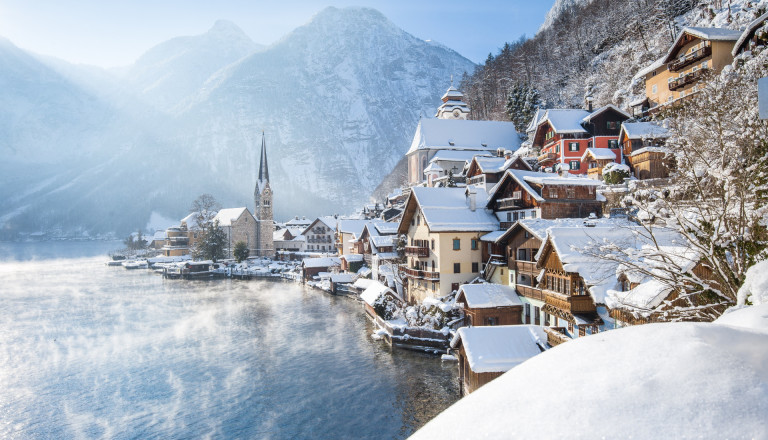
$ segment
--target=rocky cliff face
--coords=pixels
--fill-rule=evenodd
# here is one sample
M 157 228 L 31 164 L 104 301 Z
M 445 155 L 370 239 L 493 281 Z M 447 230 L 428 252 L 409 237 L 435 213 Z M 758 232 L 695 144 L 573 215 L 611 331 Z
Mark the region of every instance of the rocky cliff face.
M 231 23 L 219 22 L 202 36 L 178 38 L 156 46 L 126 70 L 109 73 L 112 78 L 87 90 L 73 78 L 75 69 L 43 63 L 15 48 L 34 68 L 9 57 L 9 64 L 25 71 L 16 76 L 31 78 L 29 87 L 14 94 L 0 93 L 0 102 L 5 110 L 0 119 L 0 135 L 4 140 L 27 136 L 12 143 L 12 159 L 4 164 L 10 169 L 24 161 L 32 165 L 30 178 L 22 181 L 2 175 L 3 202 L 0 206 L 0 222 L 9 230 L 80 230 L 121 233 L 144 224 L 153 211 L 172 218 L 183 216 L 190 202 L 201 192 L 212 192 L 225 206 L 251 206 L 260 132 L 265 130 L 277 219 L 295 214 L 344 213 L 363 202 L 406 151 L 420 115 L 432 116 L 451 78 L 475 68 L 471 62 L 445 47 L 421 41 L 393 25 L 377 11 L 359 8 L 327 9 L 267 49 L 255 44 Z M 28 112 L 40 114 L 41 101 L 48 102 L 44 121 L 30 121 L 11 108 L 34 108 Z M 66 126 L 66 136 L 46 136 L 50 127 Z M 37 99 L 41 95 L 58 96 L 63 93 L 67 98 L 53 101 Z M 26 152 L 37 149 L 46 152 L 30 158 Z M 44 160 L 57 166 L 34 168 Z M 37 131 L 41 138 L 29 140 Z

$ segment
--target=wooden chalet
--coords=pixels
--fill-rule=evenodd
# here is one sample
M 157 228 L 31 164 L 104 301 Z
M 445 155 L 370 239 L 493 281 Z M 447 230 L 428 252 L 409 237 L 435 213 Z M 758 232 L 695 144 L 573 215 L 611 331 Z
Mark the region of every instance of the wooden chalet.
M 547 335 L 541 326 L 523 325 L 511 326 L 473 327 L 463 327 L 459 329 L 450 344 L 458 359 L 459 377 L 462 395 L 469 394 L 523 362 L 545 351 L 550 347 L 547 343 Z
M 610 163 L 615 163 L 616 161 L 615 155 L 612 151 L 605 149 L 587 148 L 581 159 L 583 163 L 587 163 L 587 174 L 590 179 L 598 180 L 602 180 L 602 172 L 604 167 Z
M 537 161 L 542 168 L 558 168 L 571 174 L 587 174 L 587 168 L 582 162 L 582 158 L 586 149 L 609 149 L 615 156 L 614 161 L 621 163 L 622 157 L 618 142 L 618 137 L 621 123 L 629 119 L 630 115 L 610 104 L 593 111 L 589 103 L 589 110 L 577 109 L 551 109 L 546 111 L 535 130 L 532 145 L 541 151 Z
M 301 268 L 302 270 L 302 278 L 305 282 L 311 280 L 321 272 L 328 272 L 333 268 L 341 268 L 341 260 L 337 257 L 321 257 L 319 258 L 306 258 L 302 260 Z
M 622 124 L 619 140 L 628 165 L 636 178 L 642 180 L 669 177 L 669 171 L 675 168 L 674 158 L 664 146 L 666 139 L 671 135 L 664 127 L 654 122 L 635 122 Z
M 480 156 L 475 156 L 469 164 L 466 172 L 467 184 L 477 185 L 486 189 L 486 191 L 492 188 L 500 179 L 507 169 L 516 169 L 520 170 L 533 171 L 529 163 L 521 157 L 513 154 L 507 150 L 498 156 L 494 157 Z
M 555 174 L 515 170 L 507 170 L 501 180 L 490 192 L 486 206 L 494 211 L 501 224 L 501 229 L 506 229 L 518 220 L 528 218 L 584 218 L 591 214 L 601 217 L 603 208 L 603 198 L 596 193 L 600 183 L 590 179 L 575 177 L 561 177 Z
M 645 115 L 657 112 L 664 106 L 669 105 L 698 93 L 702 81 L 710 72 L 716 74 L 733 61 L 732 51 L 735 43 L 742 35 L 740 31 L 721 28 L 684 27 L 665 56 L 658 59 L 636 74 L 635 79 L 645 79 L 646 95 L 644 99 L 631 103 L 634 115 Z
M 521 316 L 523 306 L 513 287 L 489 283 L 482 284 L 465 284 L 460 287 L 456 299 L 457 304 L 464 304 L 465 325 L 474 326 L 515 325 L 522 324 Z

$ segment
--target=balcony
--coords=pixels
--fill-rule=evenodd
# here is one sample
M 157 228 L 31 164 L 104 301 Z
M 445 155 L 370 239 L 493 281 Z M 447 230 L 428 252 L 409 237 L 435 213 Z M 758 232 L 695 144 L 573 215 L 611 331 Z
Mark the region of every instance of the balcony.
M 409 278 L 417 279 L 421 279 L 434 281 L 438 281 L 440 278 L 439 272 L 424 271 L 422 270 L 405 267 L 401 266 L 402 269 Z
M 527 298 L 541 301 L 545 301 L 545 296 L 542 290 L 534 287 L 517 284 L 515 287 L 519 295 L 521 295 Z
M 703 77 L 707 69 L 701 69 L 678 78 L 668 82 L 668 86 L 670 91 L 674 91 L 696 82 Z
M 544 327 L 543 329 L 547 335 L 547 341 L 550 346 L 554 347 L 563 343 L 571 340 L 571 338 L 567 335 L 565 327 Z
M 669 71 L 678 71 L 693 63 L 709 56 L 712 54 L 711 46 L 708 45 L 695 51 L 668 64 Z
M 467 184 L 480 185 L 484 185 L 485 183 L 485 176 L 484 174 L 480 174 L 478 175 L 468 179 Z
M 429 257 L 429 248 L 425 246 L 405 246 L 405 256 L 422 257 Z
M 545 303 L 569 313 L 585 313 L 596 312 L 596 307 L 590 295 L 585 295 L 569 296 L 549 291 L 545 291 Z
M 523 206 L 522 197 L 511 197 L 497 200 L 496 204 L 497 206 L 497 210 L 507 209 L 514 208 L 519 208 Z
M 557 158 L 557 154 L 555 153 L 544 153 L 537 157 L 538 162 L 541 164 L 546 162 L 555 160 Z
M 515 264 L 516 266 L 515 270 L 518 272 L 525 272 L 525 273 L 538 275 L 538 271 L 536 267 L 536 262 L 527 261 L 521 260 L 515 260 Z

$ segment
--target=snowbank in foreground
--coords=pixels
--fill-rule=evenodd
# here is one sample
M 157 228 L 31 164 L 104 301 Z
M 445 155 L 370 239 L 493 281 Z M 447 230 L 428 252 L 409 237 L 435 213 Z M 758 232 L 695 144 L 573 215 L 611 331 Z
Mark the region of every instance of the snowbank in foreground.
M 707 323 L 684 323 L 652 324 L 626 328 L 577 339 L 554 348 L 527 361 L 453 405 L 413 435 L 413 439 L 520 438 L 768 438 L 768 334 L 763 323 L 752 322 L 749 328 Z M 739 311 L 755 318 L 761 311 L 744 309 L 733 313 L 737 320 Z
M 768 304 L 768 260 L 764 260 L 754 265 L 747 270 L 744 283 L 738 292 L 738 304 L 744 304 L 747 299 L 754 305 Z

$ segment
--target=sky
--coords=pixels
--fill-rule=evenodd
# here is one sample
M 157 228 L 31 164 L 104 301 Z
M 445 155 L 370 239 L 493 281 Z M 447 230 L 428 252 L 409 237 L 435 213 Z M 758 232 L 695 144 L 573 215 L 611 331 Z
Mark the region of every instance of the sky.
M 231 20 L 257 43 L 268 45 L 310 20 L 314 14 L 328 6 L 364 6 L 378 9 L 394 23 L 420 39 L 438 41 L 477 63 L 483 62 L 491 52 L 495 54 L 504 43 L 516 40 L 523 35 L 533 36 L 555 0 L 379 0 L 344 0 L 329 2 L 302 0 L 295 1 L 231 0 L 208 1 L 192 0 L 133 0 L 129 1 L 97 0 L 0 0 L 0 36 L 7 38 L 19 47 L 44 55 L 50 55 L 70 62 L 109 67 L 128 65 L 153 46 L 174 37 L 204 33 L 219 19 Z

